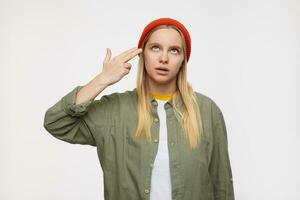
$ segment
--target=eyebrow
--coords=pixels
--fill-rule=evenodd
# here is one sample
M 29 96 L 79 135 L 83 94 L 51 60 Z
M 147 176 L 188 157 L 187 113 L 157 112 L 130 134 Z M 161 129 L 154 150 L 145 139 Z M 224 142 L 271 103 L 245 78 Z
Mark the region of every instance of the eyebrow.
M 182 48 L 180 46 L 176 45 L 171 45 L 171 47 L 175 47 L 181 50 Z M 155 42 L 148 44 L 151 45 L 155 45 L 153 44 L 160 45 L 159 43 Z

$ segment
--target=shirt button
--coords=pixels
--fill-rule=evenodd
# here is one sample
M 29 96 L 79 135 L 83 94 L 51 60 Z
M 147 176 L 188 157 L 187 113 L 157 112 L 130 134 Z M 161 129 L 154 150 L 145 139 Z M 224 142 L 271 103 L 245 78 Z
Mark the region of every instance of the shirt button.
M 173 192 L 174 196 L 177 196 L 178 195 L 178 191 L 176 190 Z
M 150 167 L 153 168 L 153 163 L 150 163 Z
M 154 121 L 157 122 L 160 120 L 158 118 L 154 118 Z
M 158 139 L 154 139 L 154 142 L 157 143 L 158 141 Z
M 149 189 L 145 189 L 144 193 L 145 192 L 147 195 L 149 193 Z
M 155 101 L 153 101 L 152 104 L 156 106 L 157 106 L 157 102 Z
M 171 146 L 174 146 L 174 142 L 171 142 Z

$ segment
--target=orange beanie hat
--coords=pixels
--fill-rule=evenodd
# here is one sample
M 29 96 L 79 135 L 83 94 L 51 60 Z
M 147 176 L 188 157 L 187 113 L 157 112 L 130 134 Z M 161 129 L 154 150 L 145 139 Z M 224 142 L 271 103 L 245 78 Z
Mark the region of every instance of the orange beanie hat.
M 183 33 L 186 45 L 186 53 L 187 61 L 188 61 L 190 56 L 191 50 L 191 40 L 190 35 L 188 31 L 183 24 L 176 20 L 171 18 L 159 18 L 149 23 L 144 29 L 138 43 L 138 48 L 141 48 L 144 40 L 150 31 L 154 28 L 160 25 L 173 25 L 175 26 Z

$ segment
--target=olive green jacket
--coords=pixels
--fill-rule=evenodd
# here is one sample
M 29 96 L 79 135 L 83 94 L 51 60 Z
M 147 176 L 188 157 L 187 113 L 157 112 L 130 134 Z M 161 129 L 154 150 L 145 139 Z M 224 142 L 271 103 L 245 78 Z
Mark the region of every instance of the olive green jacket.
M 93 100 L 77 105 L 75 103 L 76 94 L 82 86 L 77 86 L 46 111 L 44 121 L 44 127 L 50 134 L 59 139 L 74 144 L 88 144 L 96 147 L 104 178 L 104 196 L 106 200 L 134 200 L 149 199 L 150 192 L 152 168 L 158 148 L 158 144 L 160 120 L 157 113 L 157 103 L 155 99 L 151 99 L 154 120 L 151 129 L 153 141 L 149 143 L 143 138 L 137 141 L 134 140 L 135 129 L 137 125 L 137 93 L 136 88 L 132 90 L 121 93 L 116 92 L 108 95 L 104 95 L 98 100 Z M 200 93 L 196 92 L 201 113 L 204 132 L 200 145 L 196 150 L 191 151 L 187 142 L 182 133 L 182 128 L 175 116 L 171 99 L 163 106 L 166 112 L 168 136 L 168 143 L 172 193 L 172 200 L 234 200 L 234 195 L 232 175 L 228 152 L 226 128 L 221 110 L 212 99 Z M 176 105 L 182 108 L 182 101 L 179 97 Z

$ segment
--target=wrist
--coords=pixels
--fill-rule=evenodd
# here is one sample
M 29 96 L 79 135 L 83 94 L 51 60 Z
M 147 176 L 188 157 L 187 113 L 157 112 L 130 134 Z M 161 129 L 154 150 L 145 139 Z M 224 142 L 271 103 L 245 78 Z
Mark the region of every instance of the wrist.
M 96 85 L 99 87 L 103 88 L 104 87 L 108 87 L 111 83 L 107 80 L 105 75 L 101 73 L 99 74 L 95 77 L 93 81 L 95 84 Z

